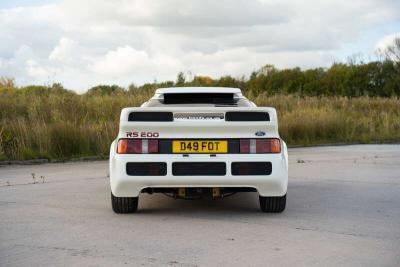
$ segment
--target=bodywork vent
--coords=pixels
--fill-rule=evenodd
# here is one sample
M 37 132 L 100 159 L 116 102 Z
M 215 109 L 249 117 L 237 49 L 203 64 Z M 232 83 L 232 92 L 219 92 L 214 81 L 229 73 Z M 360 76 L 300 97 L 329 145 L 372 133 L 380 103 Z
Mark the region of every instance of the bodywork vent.
M 160 122 L 163 121 L 173 121 L 173 113 L 171 112 L 132 112 L 129 114 L 128 121 L 140 121 L 144 122 L 147 121 L 151 122 L 156 121 Z
M 174 162 L 172 165 L 172 171 L 173 175 L 178 176 L 222 176 L 226 175 L 226 162 Z
M 177 112 L 179 113 L 174 113 L 174 120 L 224 120 L 224 113 L 210 113 L 188 112 Z
M 272 166 L 271 162 L 232 162 L 231 167 L 232 175 L 270 175 L 272 172 Z
M 167 164 L 164 162 L 128 162 L 126 165 L 126 171 L 127 175 L 134 176 L 165 176 L 167 173 Z
M 245 111 L 230 111 L 225 113 L 225 120 L 228 121 L 270 121 L 270 117 L 268 112 L 263 112 Z

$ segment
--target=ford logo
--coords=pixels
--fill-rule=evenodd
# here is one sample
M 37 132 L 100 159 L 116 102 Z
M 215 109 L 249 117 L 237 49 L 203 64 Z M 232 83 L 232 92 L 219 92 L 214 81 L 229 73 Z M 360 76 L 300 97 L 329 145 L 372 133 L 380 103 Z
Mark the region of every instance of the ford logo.
M 264 136 L 266 133 L 262 131 L 258 131 L 254 134 L 257 136 Z

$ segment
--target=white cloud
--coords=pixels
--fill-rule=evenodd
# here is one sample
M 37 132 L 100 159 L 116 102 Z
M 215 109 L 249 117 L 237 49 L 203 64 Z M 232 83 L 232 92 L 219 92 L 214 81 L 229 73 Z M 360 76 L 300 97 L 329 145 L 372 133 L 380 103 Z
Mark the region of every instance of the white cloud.
M 229 74 L 236 75 L 247 74 L 265 64 L 274 64 L 279 67 L 309 67 L 326 66 L 338 59 L 338 52 L 348 44 L 356 41 L 371 28 L 400 21 L 400 2 L 395 0 L 327 0 L 323 1 L 277 0 L 223 0 L 219 1 L 205 0 L 118 0 L 114 1 L 98 0 L 65 0 L 58 3 L 32 7 L 23 7 L 0 10 L 0 74 L 15 77 L 18 84 L 47 83 L 54 81 L 62 82 L 65 86 L 81 91 L 99 83 L 117 83 L 124 86 L 132 82 L 141 83 L 156 80 L 174 79 L 178 71 L 190 71 L 196 74 L 217 76 Z
M 73 55 L 74 52 L 76 52 L 76 46 L 77 48 L 76 42 L 68 38 L 64 37 L 60 39 L 59 43 L 51 52 L 49 56 L 49 60 L 52 61 L 69 61 Z
M 142 67 L 151 64 L 149 56 L 146 51 L 140 51 L 136 50 L 129 46 L 125 46 L 123 47 L 119 47 L 115 50 L 110 51 L 99 60 L 93 64 L 89 65 L 89 69 L 101 75 L 107 75 L 111 76 L 124 75 L 128 74 L 130 72 L 135 72 L 140 71 Z
M 167 79 L 173 77 L 179 69 L 179 67 L 182 67 L 177 59 L 164 55 L 149 55 L 145 50 L 137 50 L 129 46 L 123 46 L 110 51 L 100 58 L 96 59 L 92 63 L 88 65 L 88 70 L 112 81 L 118 82 L 118 80 L 128 83 L 137 80 L 146 80 L 146 77 L 152 79 Z
M 380 39 L 376 45 L 376 49 L 379 50 L 383 51 L 389 46 L 394 44 L 395 37 L 396 38 L 400 38 L 400 32 L 396 33 L 387 35 Z
M 40 66 L 33 60 L 30 60 L 26 61 L 26 66 L 27 74 L 32 77 L 35 78 L 46 78 L 50 76 L 51 74 L 50 70 L 45 69 L 45 68 Z

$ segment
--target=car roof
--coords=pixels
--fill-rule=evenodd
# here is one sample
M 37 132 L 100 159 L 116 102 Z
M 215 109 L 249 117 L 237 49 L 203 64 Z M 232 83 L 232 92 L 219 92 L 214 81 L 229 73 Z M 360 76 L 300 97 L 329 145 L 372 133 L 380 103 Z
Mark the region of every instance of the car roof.
M 179 93 L 231 93 L 239 95 L 241 95 L 241 91 L 239 88 L 221 87 L 170 87 L 172 88 L 167 88 L 157 89 L 155 93 L 156 94 L 160 94 Z

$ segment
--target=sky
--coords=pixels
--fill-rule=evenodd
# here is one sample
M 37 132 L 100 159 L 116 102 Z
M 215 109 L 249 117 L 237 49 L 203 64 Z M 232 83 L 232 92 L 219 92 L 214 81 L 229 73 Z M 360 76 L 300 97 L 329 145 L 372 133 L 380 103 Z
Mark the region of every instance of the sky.
M 98 84 L 117 84 L 124 87 L 132 83 L 139 85 L 147 82 L 175 80 L 178 72 L 183 71 L 189 78 L 195 75 L 204 75 L 216 78 L 225 75 L 246 76 L 268 63 L 280 68 L 290 68 L 298 66 L 302 68 L 328 67 L 335 62 L 345 62 L 351 57 L 369 61 L 377 59 L 376 50 L 390 44 L 395 37 L 400 35 L 400 0 L 329 0 L 311 1 L 289 0 L 106 0 L 66 0 L 62 1 L 46 0 L 0 0 L 0 76 L 13 77 L 19 86 L 31 84 L 47 85 L 57 82 L 80 93 Z

